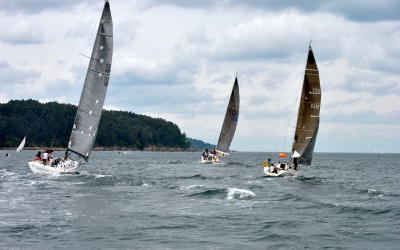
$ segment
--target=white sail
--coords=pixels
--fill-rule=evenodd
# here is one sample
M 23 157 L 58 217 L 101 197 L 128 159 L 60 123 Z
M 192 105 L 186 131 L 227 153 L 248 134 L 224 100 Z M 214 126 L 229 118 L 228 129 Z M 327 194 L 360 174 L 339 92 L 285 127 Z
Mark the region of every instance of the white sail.
M 25 136 L 20 144 L 16 150 L 16 152 L 18 152 L 22 151 L 25 145 L 26 137 L 27 136 Z

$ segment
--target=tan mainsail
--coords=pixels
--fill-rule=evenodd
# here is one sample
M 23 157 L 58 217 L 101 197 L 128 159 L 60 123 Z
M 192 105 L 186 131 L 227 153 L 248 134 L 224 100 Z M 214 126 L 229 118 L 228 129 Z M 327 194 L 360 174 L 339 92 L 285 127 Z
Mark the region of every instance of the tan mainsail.
M 227 109 L 222 128 L 220 134 L 216 149 L 220 151 L 218 155 L 225 155 L 228 151 L 235 133 L 239 116 L 239 108 L 240 104 L 239 87 L 237 78 L 236 76 Z
M 312 49 L 310 44 L 308 55 L 302 89 L 302 91 L 299 108 L 297 122 L 294 139 L 292 147 L 292 158 L 298 158 L 298 163 L 302 163 L 304 165 L 311 165 L 315 143 L 318 131 L 320 118 L 319 119 L 321 99 L 321 89 L 318 69 Z

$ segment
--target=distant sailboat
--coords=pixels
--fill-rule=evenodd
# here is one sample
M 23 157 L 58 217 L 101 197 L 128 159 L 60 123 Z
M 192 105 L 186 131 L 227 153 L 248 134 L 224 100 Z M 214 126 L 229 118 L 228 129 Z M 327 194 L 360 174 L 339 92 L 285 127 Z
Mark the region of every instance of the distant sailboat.
M 275 166 L 275 171 L 271 171 L 272 168 L 266 163 L 263 164 L 265 175 L 274 176 L 294 175 L 300 170 L 298 165 L 311 165 L 315 145 L 319 127 L 320 117 L 321 91 L 318 67 L 317 66 L 311 45 L 309 45 L 309 49 L 305 72 L 302 89 L 302 92 L 299 107 L 295 132 L 292 146 L 291 155 L 293 165 L 286 163 L 280 163 Z
M 68 148 L 63 159 L 59 158 L 55 160 L 49 160 L 49 162 L 35 161 L 28 162 L 30 169 L 36 173 L 61 173 L 66 174 L 77 173 L 81 164 L 87 162 L 92 151 L 97 134 L 98 127 L 102 112 L 110 76 L 113 50 L 113 25 L 109 2 L 106 0 L 103 9 L 87 72 L 77 112 L 73 126 L 69 143 Z M 52 150 L 47 150 L 47 152 L 51 154 Z
M 219 157 L 224 157 L 230 154 L 228 152 L 236 130 L 239 115 L 240 99 L 239 90 L 239 86 L 237 76 L 236 77 L 233 86 L 231 94 L 225 116 L 223 124 L 215 151 L 204 152 L 200 163 L 212 163 L 219 162 Z
M 25 145 L 26 137 L 27 136 L 25 136 L 16 150 L 16 152 L 18 152 L 22 151 Z

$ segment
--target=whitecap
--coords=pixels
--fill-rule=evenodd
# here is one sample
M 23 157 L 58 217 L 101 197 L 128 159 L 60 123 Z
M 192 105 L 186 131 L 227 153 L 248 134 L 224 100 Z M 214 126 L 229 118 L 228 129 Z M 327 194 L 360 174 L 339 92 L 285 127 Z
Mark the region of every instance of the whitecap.
M 198 188 L 203 187 L 203 185 L 190 185 L 186 186 L 180 186 L 180 189 L 183 190 L 188 190 Z
M 97 178 L 112 177 L 112 175 L 108 175 L 98 174 L 93 174 L 94 177 Z
M 228 200 L 243 199 L 247 199 L 251 198 L 255 196 L 255 193 L 249 190 L 244 189 L 232 188 L 228 188 L 226 198 Z

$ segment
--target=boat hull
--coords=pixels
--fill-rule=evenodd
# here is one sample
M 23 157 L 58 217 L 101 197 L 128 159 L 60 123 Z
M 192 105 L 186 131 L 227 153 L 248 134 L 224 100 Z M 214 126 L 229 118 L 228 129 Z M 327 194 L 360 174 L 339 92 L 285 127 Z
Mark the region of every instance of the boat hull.
M 40 161 L 34 161 L 28 162 L 28 164 L 32 172 L 42 174 L 77 174 L 80 166 L 79 162 L 71 160 L 62 160 L 55 166 L 44 164 Z
M 202 157 L 200 163 L 205 164 L 216 164 L 220 163 L 220 161 L 218 157 L 216 156 L 209 156 L 207 157 Z
M 295 170 L 288 165 L 290 164 L 284 163 L 280 163 L 275 166 L 275 171 L 270 168 L 272 167 L 265 166 L 264 169 L 264 173 L 269 177 L 280 177 L 291 176 L 295 176 L 297 175 L 299 171 Z

